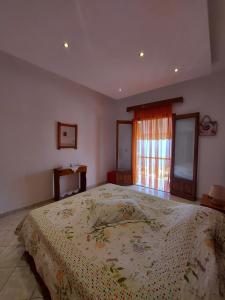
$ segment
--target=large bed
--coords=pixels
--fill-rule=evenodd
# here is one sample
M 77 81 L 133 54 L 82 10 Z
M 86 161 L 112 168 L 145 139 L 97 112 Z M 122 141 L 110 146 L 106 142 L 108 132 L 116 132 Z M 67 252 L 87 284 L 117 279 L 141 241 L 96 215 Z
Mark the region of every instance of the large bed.
M 34 259 L 37 271 L 47 286 L 53 300 L 64 299 L 88 300 L 95 299 L 103 300 L 128 299 L 225 299 L 225 218 L 223 214 L 208 208 L 165 200 L 111 184 L 108 184 L 31 211 L 24 221 L 20 234 L 26 249 Z

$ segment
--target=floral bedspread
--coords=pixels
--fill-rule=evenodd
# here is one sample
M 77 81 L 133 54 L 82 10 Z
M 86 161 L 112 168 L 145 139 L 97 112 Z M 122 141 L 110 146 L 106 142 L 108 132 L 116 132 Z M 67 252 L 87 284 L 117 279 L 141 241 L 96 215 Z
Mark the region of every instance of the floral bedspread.
M 37 270 L 46 284 L 53 300 L 76 299 L 120 300 L 131 299 L 214 299 L 225 299 L 225 218 L 223 214 L 208 208 L 165 200 L 111 184 L 107 184 L 89 191 L 31 211 L 24 221 L 20 234 L 26 249 L 34 258 Z M 135 199 L 147 217 L 145 220 L 132 220 L 111 224 L 103 224 L 99 227 L 88 224 L 96 201 L 118 199 Z

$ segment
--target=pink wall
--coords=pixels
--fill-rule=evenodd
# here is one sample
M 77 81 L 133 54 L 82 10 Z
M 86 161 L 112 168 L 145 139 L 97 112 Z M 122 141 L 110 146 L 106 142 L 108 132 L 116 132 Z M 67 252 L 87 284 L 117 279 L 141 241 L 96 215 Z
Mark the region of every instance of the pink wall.
M 218 134 L 213 137 L 200 137 L 199 150 L 199 161 L 198 184 L 198 197 L 207 192 L 212 184 L 220 184 L 225 186 L 225 70 L 208 76 L 193 80 L 188 81 L 152 91 L 140 94 L 117 101 L 117 119 L 132 119 L 132 113 L 126 113 L 126 107 L 134 105 L 181 96 L 184 96 L 184 103 L 175 105 L 174 108 L 174 112 L 178 114 L 197 112 L 200 112 L 201 116 L 208 114 L 214 120 L 218 121 Z
M 87 179 L 88 187 L 106 181 L 106 172 L 114 167 L 115 129 L 115 101 L 91 90 L 74 83 L 6 54 L 0 52 L 0 171 L 0 214 L 15 209 L 52 198 L 52 169 L 65 163 L 74 162 L 80 164 L 86 164 L 88 168 Z M 72 123 L 78 123 L 78 150 L 69 149 L 61 150 L 56 149 L 56 121 Z

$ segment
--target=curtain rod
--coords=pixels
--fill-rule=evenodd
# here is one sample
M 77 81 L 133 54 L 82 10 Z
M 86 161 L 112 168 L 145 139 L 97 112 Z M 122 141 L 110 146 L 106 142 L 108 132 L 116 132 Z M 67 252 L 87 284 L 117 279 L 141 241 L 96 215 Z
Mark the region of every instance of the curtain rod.
M 158 106 L 169 104 L 178 103 L 183 103 L 183 97 L 176 97 L 178 98 L 174 98 L 163 100 L 157 101 L 144 104 L 133 106 L 127 107 L 127 112 L 149 108 L 153 107 Z

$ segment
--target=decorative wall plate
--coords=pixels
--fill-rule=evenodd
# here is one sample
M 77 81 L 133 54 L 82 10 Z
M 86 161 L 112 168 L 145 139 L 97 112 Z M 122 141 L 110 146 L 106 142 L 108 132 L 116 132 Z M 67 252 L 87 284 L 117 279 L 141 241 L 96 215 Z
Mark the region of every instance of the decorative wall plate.
M 210 117 L 210 116 L 207 115 L 203 117 L 200 123 L 200 130 L 199 134 L 202 136 L 215 136 L 217 132 L 217 121 L 212 121 Z

